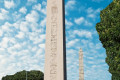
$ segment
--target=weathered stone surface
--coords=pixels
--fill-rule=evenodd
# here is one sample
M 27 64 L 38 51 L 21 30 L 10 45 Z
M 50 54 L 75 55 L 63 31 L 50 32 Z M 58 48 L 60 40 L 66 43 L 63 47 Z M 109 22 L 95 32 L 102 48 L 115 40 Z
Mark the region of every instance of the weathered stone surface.
M 64 11 L 64 0 L 47 0 L 47 17 L 46 32 L 46 40 L 45 55 L 45 67 L 44 76 L 44 80 L 66 80 L 66 54 L 65 39 L 65 26 Z
M 80 49 L 79 54 L 79 80 L 84 80 L 84 71 L 83 58 L 83 53 L 82 49 Z

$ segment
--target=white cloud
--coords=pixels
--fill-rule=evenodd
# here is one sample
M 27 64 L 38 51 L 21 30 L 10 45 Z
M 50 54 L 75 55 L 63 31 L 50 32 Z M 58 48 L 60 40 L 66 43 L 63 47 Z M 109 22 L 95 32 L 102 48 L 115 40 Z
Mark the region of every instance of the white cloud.
M 84 30 L 75 30 L 74 29 L 73 34 L 75 34 L 81 37 L 92 38 L 92 33 L 90 31 Z
M 90 22 L 89 22 L 86 20 L 84 24 L 86 26 L 91 26 L 94 25 Z
M 39 44 L 39 46 L 40 48 L 45 49 L 45 44 Z
M 31 13 L 27 14 L 25 18 L 26 20 L 26 21 L 30 22 L 34 22 L 33 23 L 38 21 L 39 19 L 39 15 L 36 11 L 32 10 Z
M 0 43 L 0 46 L 3 48 L 7 48 L 8 46 L 9 38 L 8 37 L 4 37 Z
M 71 55 L 77 51 L 73 49 L 69 49 L 68 51 L 67 49 L 67 54 L 70 54 Z M 80 40 L 76 40 L 74 41 L 78 41 Z M 73 42 L 73 41 L 72 40 L 72 42 Z
M 46 7 L 42 9 L 41 12 L 44 14 L 46 14 Z
M 1 26 L 3 32 L 6 31 L 8 32 L 13 31 L 9 28 L 13 25 L 8 22 L 5 22 L 4 25 Z
M 13 0 L 10 1 L 4 0 L 4 6 L 8 9 L 16 7 L 15 6 L 15 4 Z
M 76 24 L 81 25 L 82 24 L 86 26 L 92 26 L 92 23 L 87 20 L 83 17 L 79 17 L 81 18 L 75 18 L 74 21 Z
M 43 0 L 42 5 L 46 5 L 45 6 L 48 4 L 46 3 L 48 2 L 44 1 Z
M 17 30 L 19 27 L 21 22 L 19 21 L 15 21 L 17 22 L 13 23 L 13 25 Z
M 80 40 L 78 39 L 73 39 L 75 40 L 68 41 L 67 46 L 67 48 L 70 48 L 71 46 L 75 46 L 75 44 Z
M 0 12 L 6 14 L 9 13 L 7 10 L 1 8 L 0 10 L 2 11 Z
M 75 0 L 70 0 L 66 3 L 65 8 L 68 9 L 74 9 L 74 6 L 76 2 Z
M 0 11 L 0 20 L 10 19 L 9 18 L 8 13 L 10 13 L 6 10 L 1 8 Z
M 35 5 L 32 7 L 34 10 L 37 10 L 44 14 L 46 14 L 46 6 L 45 8 L 41 8 L 42 5 L 40 3 Z
M 29 6 L 33 4 L 33 3 L 37 3 L 37 0 L 27 0 L 27 5 Z
M 40 26 L 45 27 L 46 23 L 46 18 L 45 18 L 41 21 Z
M 96 15 L 98 13 L 100 13 L 101 9 L 102 8 L 99 8 L 95 10 Z
M 15 50 L 16 49 L 20 49 L 21 47 L 22 46 L 18 43 L 13 46 Z
M 45 34 L 41 34 L 40 37 L 41 39 L 45 40 Z
M 81 18 L 78 18 L 74 20 L 76 24 L 80 25 L 85 21 L 84 17 L 79 17 Z
M 96 45 L 96 49 L 101 49 L 102 48 L 102 44 L 101 43 L 97 43 Z
M 89 43 L 89 47 L 93 49 L 94 49 L 95 46 L 94 43 L 90 42 L 92 43 Z
M 24 38 L 25 34 L 23 32 L 19 32 L 16 36 L 16 37 L 21 39 Z
M 66 3 L 65 7 L 65 11 L 66 9 L 65 14 L 67 15 L 69 10 L 73 10 L 75 7 L 75 5 L 76 1 L 74 0 L 70 0 Z
M 41 11 L 41 4 L 40 3 L 38 4 L 33 6 L 32 8 L 36 10 Z
M 102 9 L 99 8 L 95 10 L 90 7 L 91 8 L 89 8 L 85 11 L 88 13 L 87 17 L 92 18 L 93 18 L 93 19 L 97 17 L 98 13 L 100 13 L 100 10 Z
M 95 11 L 90 7 L 90 8 L 87 9 L 87 13 L 91 13 Z
M 19 12 L 24 13 L 22 14 L 26 14 L 27 10 L 25 7 L 21 7 L 23 8 L 20 8 Z
M 33 47 L 32 50 L 34 53 L 37 49 L 37 47 Z
M 15 11 L 12 15 L 13 22 L 14 20 L 15 22 L 21 19 L 22 19 L 21 16 L 22 15 L 18 13 L 20 12 Z
M 45 34 L 43 34 L 36 32 L 30 32 L 29 34 L 29 38 L 32 42 L 33 40 L 33 44 L 39 44 L 44 42 L 45 38 Z
M 1 29 L 0 32 L 0 37 L 3 35 L 3 31 Z
M 9 40 L 12 44 L 16 44 L 16 42 L 17 42 L 15 38 L 11 37 L 13 38 L 9 38 Z
M 93 18 L 96 16 L 93 14 L 89 14 L 88 17 Z
M 84 39 L 81 40 L 81 41 L 84 45 L 89 43 L 89 41 Z
M 68 29 L 69 28 L 74 24 L 72 22 L 67 20 L 68 19 L 65 19 L 65 23 Z
M 39 24 L 37 23 L 29 23 L 29 28 L 34 32 L 35 31 L 36 33 L 39 29 L 38 30 Z
M 24 32 L 28 32 L 29 30 L 28 29 L 29 23 L 25 21 L 23 22 L 21 22 L 19 28 L 20 26 L 20 30 Z
M 28 2 L 37 2 L 37 0 L 28 0 Z

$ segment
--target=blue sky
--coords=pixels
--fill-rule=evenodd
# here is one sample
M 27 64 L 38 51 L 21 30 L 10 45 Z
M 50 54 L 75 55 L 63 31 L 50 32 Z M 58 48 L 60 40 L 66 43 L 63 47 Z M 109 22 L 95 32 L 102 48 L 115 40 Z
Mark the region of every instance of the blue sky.
M 14 74 L 18 71 L 25 70 L 40 70 L 44 72 L 45 43 L 46 15 L 46 0 L 0 0 L 0 78 L 6 75 Z M 104 9 L 104 8 L 112 2 L 112 0 L 65 0 L 65 16 L 66 32 L 67 60 L 67 75 L 68 79 L 66 80 L 78 80 L 79 78 L 79 49 L 81 48 L 83 49 L 84 59 L 84 66 L 85 80 L 109 80 L 111 79 L 111 75 L 108 71 L 108 67 L 106 63 L 105 62 L 105 56 L 106 58 L 105 50 L 102 46 L 101 42 L 99 41 L 99 37 L 96 31 L 95 27 L 96 23 L 100 21 L 100 10 Z

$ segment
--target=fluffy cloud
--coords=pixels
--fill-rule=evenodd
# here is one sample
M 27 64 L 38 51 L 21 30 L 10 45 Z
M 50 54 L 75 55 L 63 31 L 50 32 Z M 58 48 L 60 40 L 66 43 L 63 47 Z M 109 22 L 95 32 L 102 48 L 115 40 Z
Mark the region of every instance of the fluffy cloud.
M 21 16 L 21 14 L 19 12 L 15 11 L 12 15 L 12 19 L 13 21 L 17 21 L 21 19 L 22 19 Z
M 39 17 L 39 15 L 36 11 L 32 10 L 31 13 L 27 14 L 25 18 L 26 18 L 26 21 L 30 22 L 34 22 L 33 23 L 38 21 Z
M 45 44 L 39 44 L 39 47 L 45 49 Z
M 65 6 L 66 9 L 74 9 L 74 8 L 76 1 L 75 0 L 71 0 L 67 2 Z
M 44 1 L 43 0 L 42 5 L 46 6 L 48 4 L 46 3 L 48 2 Z
M 2 31 L 4 32 L 8 31 L 6 32 L 11 32 L 13 30 L 10 29 L 12 25 L 13 24 L 8 23 L 10 22 L 5 22 L 4 25 L 1 26 Z
M 94 25 L 90 22 L 86 20 L 84 23 L 85 26 L 91 26 Z
M 31 33 L 29 33 L 29 39 L 34 42 L 32 43 L 35 44 L 43 43 L 45 39 L 45 34 L 38 35 L 41 33 L 37 33 L 33 32 Z
M 81 37 L 92 38 L 92 33 L 90 31 L 84 30 L 75 30 L 74 29 L 73 34 L 77 35 Z
M 37 2 L 37 0 L 28 0 L 28 2 Z
M 41 4 L 40 3 L 38 4 L 33 6 L 33 9 L 40 11 L 41 11 Z
M 72 10 L 76 7 L 75 6 L 76 1 L 74 0 L 70 0 L 66 3 L 65 7 L 65 11 L 66 9 L 65 14 L 68 15 L 68 10 Z
M 102 9 L 99 8 L 95 10 L 90 7 L 90 9 L 89 7 L 86 11 L 88 15 L 87 16 L 87 17 L 92 18 L 93 18 L 93 19 L 97 17 L 98 13 L 100 13 L 100 10 Z
M 21 31 L 26 32 L 28 32 L 30 30 L 28 29 L 29 23 L 25 21 L 23 22 L 21 22 L 19 27 Z
M 80 40 L 78 39 L 73 39 L 75 40 L 68 41 L 67 46 L 67 48 L 71 48 L 69 47 L 76 45 L 74 44 L 78 44 L 76 43 Z
M 69 28 L 74 24 L 72 22 L 67 20 L 68 19 L 65 19 L 65 23 L 67 28 Z
M 81 24 L 83 23 L 85 19 L 83 18 L 85 17 L 82 17 L 78 18 L 74 20 L 76 24 L 80 25 Z
M 46 4 L 45 3 L 44 1 L 42 5 L 40 3 L 33 6 L 32 8 L 35 10 L 39 11 L 44 14 L 46 14 L 46 7 L 44 8 L 40 7 Z
M 83 17 L 79 17 L 81 18 L 75 18 L 74 21 L 76 24 L 80 25 L 84 24 L 82 25 L 88 26 L 92 26 L 92 23 L 88 21 L 88 20 Z
M 4 0 L 4 6 L 8 9 L 16 7 L 15 6 L 15 4 L 13 0 L 7 1 L 9 0 Z
M 19 12 L 24 13 L 22 14 L 26 14 L 27 10 L 25 7 L 21 7 L 23 8 L 20 8 Z
M 3 35 L 3 31 L 1 29 L 0 32 L 0 37 Z
M 46 23 L 46 18 L 45 18 L 41 21 L 40 26 L 45 27 Z
M 16 37 L 22 39 L 20 38 L 24 38 L 24 33 L 23 32 L 19 32 L 16 36 Z
M 0 20 L 4 20 L 9 18 L 8 13 L 10 13 L 6 10 L 1 8 L 0 11 Z
M 0 46 L 3 48 L 7 48 L 8 46 L 9 38 L 8 37 L 4 37 L 0 43 Z
M 37 3 L 37 0 L 27 0 L 27 6 L 29 6 L 35 3 Z

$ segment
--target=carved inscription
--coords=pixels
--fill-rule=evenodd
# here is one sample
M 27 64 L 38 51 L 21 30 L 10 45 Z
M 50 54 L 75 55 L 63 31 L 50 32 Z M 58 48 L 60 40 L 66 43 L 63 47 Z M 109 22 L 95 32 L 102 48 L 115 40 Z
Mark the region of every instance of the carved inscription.
M 57 76 L 56 78 L 57 74 L 57 61 L 56 63 L 57 59 L 56 61 L 57 57 L 56 59 L 57 55 L 57 16 L 58 10 L 57 6 L 52 6 L 51 9 L 51 15 L 52 13 L 51 20 L 51 50 L 50 59 L 51 57 L 50 61 L 51 59 L 50 64 L 50 80 L 56 80 Z

